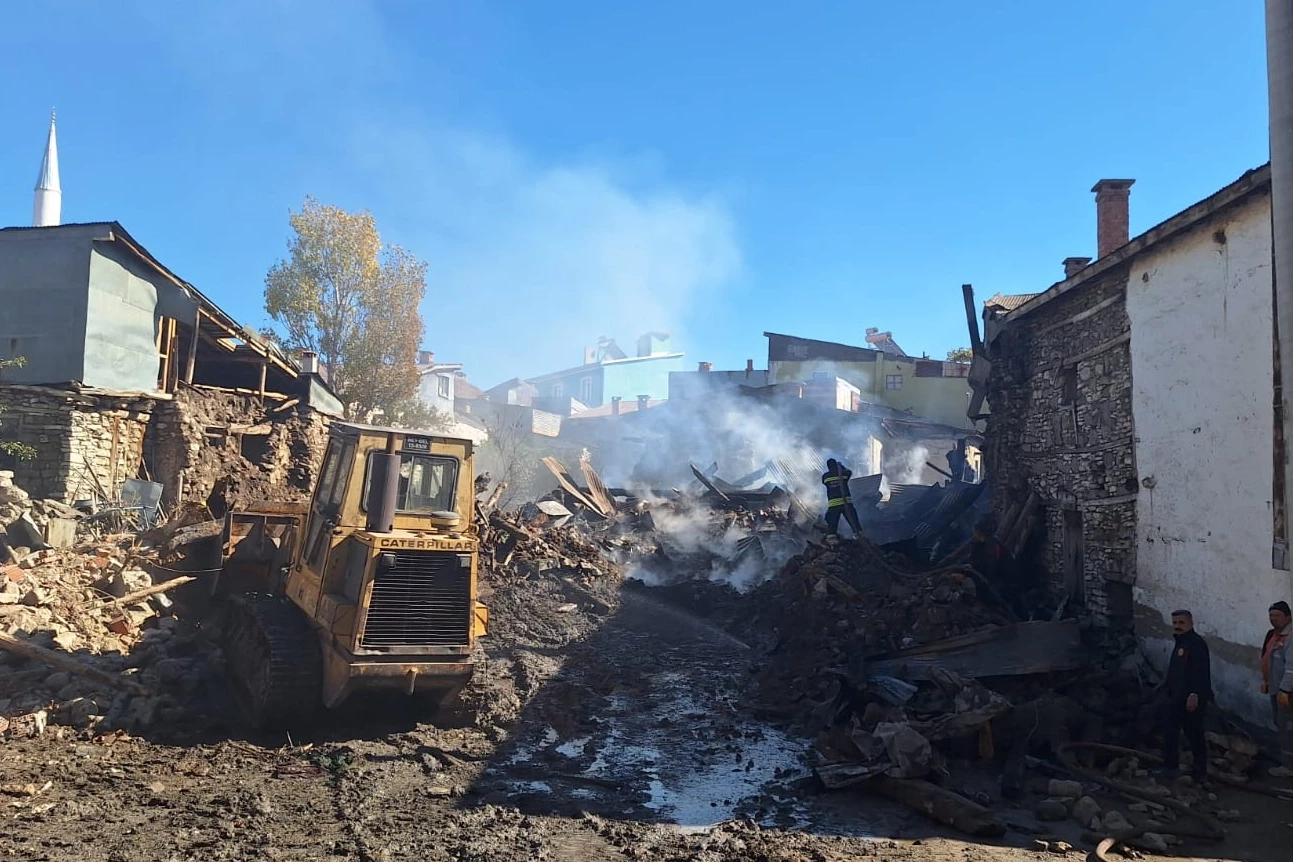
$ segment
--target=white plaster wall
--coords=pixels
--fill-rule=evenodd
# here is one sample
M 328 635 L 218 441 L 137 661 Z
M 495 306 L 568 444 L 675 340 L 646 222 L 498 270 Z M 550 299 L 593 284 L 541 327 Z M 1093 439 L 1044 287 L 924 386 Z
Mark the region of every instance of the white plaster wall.
M 1212 643 L 1214 688 L 1222 704 L 1257 722 L 1269 719 L 1269 704 L 1260 694 L 1256 654 L 1267 628 L 1267 608 L 1274 600 L 1291 598 L 1290 573 L 1272 569 L 1273 514 L 1272 299 L 1269 196 L 1261 196 L 1134 260 L 1126 299 L 1130 323 L 1137 467 L 1142 481 L 1137 500 L 1137 626 L 1149 653 L 1166 663 L 1172 609 L 1192 609 L 1198 629 Z M 1213 234 L 1224 230 L 1224 243 Z

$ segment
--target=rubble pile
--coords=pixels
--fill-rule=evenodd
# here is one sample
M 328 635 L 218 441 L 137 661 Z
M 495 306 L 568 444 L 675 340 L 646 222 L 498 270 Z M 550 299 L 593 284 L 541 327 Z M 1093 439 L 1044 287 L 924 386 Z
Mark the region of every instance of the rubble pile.
M 869 544 L 845 541 L 834 546 L 812 544 L 785 564 L 778 575 L 756 588 L 750 597 L 753 608 L 751 633 L 763 632 L 774 642 L 769 661 L 757 681 L 757 692 L 766 709 L 816 730 L 808 705 L 836 694 L 839 677 L 829 669 L 846 666 L 862 658 L 1012 622 L 1008 614 L 981 601 L 975 580 L 960 571 L 942 571 L 929 575 L 914 573 L 898 579 Z
M 218 650 L 198 637 L 194 628 L 176 617 L 171 587 L 191 582 L 191 578 L 159 568 L 135 536 L 123 535 L 62 548 L 46 547 L 36 550 L 9 543 L 7 552 L 18 561 L 0 568 L 0 703 L 0 739 L 42 734 L 48 725 L 64 725 L 79 731 L 141 730 L 159 721 L 172 721 L 185 713 L 180 704 L 208 678 L 221 672 Z M 24 511 L 20 519 L 38 525 L 69 515 L 66 507 L 53 501 L 37 501 Z M 20 489 L 3 485 L 5 500 L 21 499 Z

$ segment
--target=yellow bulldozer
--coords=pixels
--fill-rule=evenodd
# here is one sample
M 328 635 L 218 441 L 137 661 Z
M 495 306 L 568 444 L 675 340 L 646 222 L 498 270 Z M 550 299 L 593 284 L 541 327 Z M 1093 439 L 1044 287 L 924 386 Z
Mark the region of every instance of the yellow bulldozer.
M 476 638 L 485 634 L 488 609 L 477 600 L 478 535 L 476 525 L 472 441 L 441 436 L 334 421 L 310 503 L 256 503 L 226 514 L 223 565 L 213 589 L 220 599 L 222 640 L 232 683 L 252 724 L 261 727 L 287 727 L 308 722 L 317 707 L 335 708 L 353 694 L 375 690 L 399 690 L 435 708 L 454 697 L 471 679 Z

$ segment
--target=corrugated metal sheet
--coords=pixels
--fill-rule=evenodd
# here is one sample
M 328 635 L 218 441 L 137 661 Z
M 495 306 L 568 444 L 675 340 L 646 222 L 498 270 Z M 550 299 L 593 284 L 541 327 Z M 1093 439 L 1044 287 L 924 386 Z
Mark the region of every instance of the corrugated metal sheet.
M 562 416 L 538 410 L 534 410 L 532 414 L 532 432 L 538 435 L 552 437 L 559 437 Z
M 777 484 L 786 489 L 802 488 L 816 483 L 826 471 L 825 458 L 820 453 L 809 450 L 802 450 L 768 463 L 767 467 L 769 475 Z
M 922 545 L 931 543 L 958 517 L 975 502 L 985 488 L 985 484 L 950 483 L 942 488 L 941 498 L 930 512 L 922 517 L 921 522 L 912 533 Z
M 1039 295 L 1038 293 L 1005 295 L 999 293 L 984 301 L 985 306 L 997 308 L 1007 311 L 1014 310 Z
M 883 475 L 879 473 L 867 476 L 853 478 L 849 484 L 849 489 L 853 497 L 860 500 L 872 497 L 880 493 Z

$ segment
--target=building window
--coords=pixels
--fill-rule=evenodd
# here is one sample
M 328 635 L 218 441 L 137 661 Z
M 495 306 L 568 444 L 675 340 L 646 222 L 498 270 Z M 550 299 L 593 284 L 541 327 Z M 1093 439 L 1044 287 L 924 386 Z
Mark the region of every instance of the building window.
M 902 389 L 903 383 L 903 376 L 900 374 L 888 374 L 886 377 L 886 390 L 898 390 Z
M 811 373 L 811 380 L 827 380 L 830 378 L 830 374 L 828 372 L 820 371 L 815 371 Z
M 1060 401 L 1061 405 L 1071 405 L 1075 403 L 1077 391 L 1077 380 L 1078 376 L 1076 367 L 1069 367 L 1062 370 L 1061 375 L 1061 397 Z
M 593 379 L 590 375 L 580 379 L 580 391 L 579 400 L 585 404 L 590 404 L 593 397 Z
M 554 383 L 551 388 L 551 398 L 561 398 L 564 394 L 564 388 L 562 383 Z
M 444 375 L 437 375 L 437 388 L 438 396 L 443 399 L 448 399 L 450 396 L 450 381 L 448 376 Z

